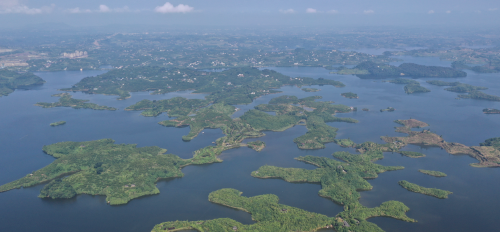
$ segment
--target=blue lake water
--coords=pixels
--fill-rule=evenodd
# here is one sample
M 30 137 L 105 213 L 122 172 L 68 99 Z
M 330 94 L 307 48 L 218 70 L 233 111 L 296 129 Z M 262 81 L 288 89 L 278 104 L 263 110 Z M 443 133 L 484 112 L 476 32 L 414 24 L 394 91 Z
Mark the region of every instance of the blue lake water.
M 342 207 L 318 195 L 320 184 L 288 183 L 279 179 L 256 179 L 249 174 L 263 165 L 314 169 L 315 167 L 292 159 L 299 156 L 310 155 L 329 157 L 336 151 L 356 151 L 331 143 L 321 150 L 299 150 L 292 140 L 308 131 L 304 126 L 296 126 L 284 132 L 265 132 L 266 136 L 257 139 L 266 142 L 266 148 L 259 153 L 244 147 L 222 152 L 223 163 L 183 167 L 185 177 L 157 182 L 161 194 L 135 199 L 123 206 L 108 206 L 104 196 L 80 195 L 70 200 L 52 200 L 36 198 L 43 185 L 0 193 L 0 231 L 150 231 L 156 223 L 175 220 L 201 220 L 228 217 L 247 224 L 254 223 L 247 213 L 208 202 L 208 193 L 223 188 L 237 188 L 246 196 L 265 194 L 277 194 L 281 203 L 330 216 L 342 212 Z M 120 108 L 116 111 L 96 111 L 87 109 L 57 108 L 45 109 L 33 105 L 38 101 L 53 102 L 59 99 L 51 94 L 59 93 L 58 89 L 71 86 L 84 77 L 98 75 L 105 71 L 36 73 L 48 82 L 28 90 L 18 90 L 6 97 L 0 97 L 0 184 L 8 183 L 51 163 L 55 159 L 41 151 L 42 146 L 63 141 L 86 141 L 112 137 L 118 143 L 132 143 L 141 146 L 159 146 L 183 158 L 189 158 L 195 150 L 209 145 L 223 135 L 220 130 L 208 129 L 190 142 L 183 142 L 181 137 L 189 132 L 189 128 L 163 127 L 157 123 L 170 118 L 165 114 L 155 117 L 142 117 L 138 111 L 124 111 L 125 108 L 143 99 L 157 100 L 179 96 L 190 98 L 202 98 L 206 95 L 179 92 L 162 95 L 151 95 L 147 92 L 133 93 L 131 98 L 119 102 L 116 96 L 91 95 L 73 92 L 74 98 L 87 99 L 94 103 Z M 315 93 L 307 93 L 297 87 L 287 86 L 280 89 L 282 93 L 264 96 L 247 105 L 235 106 L 241 109 L 232 116 L 238 117 L 248 110 L 277 96 L 290 95 L 301 97 L 320 95 L 324 100 L 357 107 L 359 111 L 336 116 L 359 119 L 358 124 L 328 123 L 339 129 L 337 138 L 350 138 L 359 144 L 366 141 L 382 142 L 380 136 L 402 136 L 394 131 L 394 120 L 414 118 L 429 123 L 431 131 L 443 136 L 446 141 L 475 145 L 491 137 L 500 137 L 500 115 L 483 115 L 483 108 L 500 108 L 500 102 L 495 102 L 465 99 L 457 100 L 457 93 L 447 92 L 444 88 L 427 84 L 426 80 L 458 81 L 469 84 L 489 87 L 486 93 L 500 95 L 500 74 L 476 74 L 472 72 L 465 78 L 422 78 L 416 80 L 432 92 L 406 95 L 403 86 L 376 80 L 363 80 L 351 75 L 346 76 L 329 74 L 329 70 L 321 68 L 288 67 L 272 69 L 292 77 L 306 77 L 335 79 L 344 83 L 347 87 L 313 86 L 322 90 Z M 477 161 L 469 157 L 451 155 L 438 148 L 429 148 L 410 145 L 404 149 L 425 153 L 427 157 L 414 159 L 386 152 L 384 159 L 376 162 L 383 165 L 405 165 L 405 170 L 383 173 L 376 179 L 368 180 L 375 188 L 361 193 L 361 204 L 373 208 L 388 200 L 399 200 L 411 208 L 407 216 L 417 219 L 418 223 L 409 223 L 389 218 L 374 218 L 368 219 L 387 231 L 450 231 L 455 230 L 494 231 L 497 224 L 496 216 L 500 214 L 500 199 L 496 196 L 500 189 L 497 183 L 500 168 L 473 168 L 468 165 Z M 454 192 L 448 199 L 439 199 L 407 191 L 396 183 L 403 179 L 428 187 L 436 187 Z M 433 58 L 401 57 L 406 61 L 430 65 L 449 66 L 449 62 Z M 418 169 L 438 170 L 449 174 L 444 178 L 437 178 L 419 173 Z M 346 99 L 339 95 L 344 92 L 358 93 L 359 99 Z M 64 126 L 50 127 L 50 123 L 61 120 L 68 121 Z M 394 112 L 378 112 L 390 106 L 396 108 Z M 369 113 L 360 110 L 368 107 Z

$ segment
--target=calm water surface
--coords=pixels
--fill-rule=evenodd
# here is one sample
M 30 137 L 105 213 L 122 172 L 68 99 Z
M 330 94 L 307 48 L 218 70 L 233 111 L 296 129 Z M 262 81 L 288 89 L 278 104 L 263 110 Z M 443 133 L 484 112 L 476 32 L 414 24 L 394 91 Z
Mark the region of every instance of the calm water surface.
M 336 151 L 355 151 L 330 144 L 320 150 L 299 150 L 292 140 L 308 131 L 304 126 L 296 126 L 284 132 L 267 132 L 265 137 L 257 138 L 268 144 L 263 151 L 257 152 L 244 147 L 226 151 L 220 156 L 225 162 L 210 165 L 189 166 L 183 169 L 185 177 L 157 182 L 161 194 L 134 199 L 124 206 L 108 206 L 104 196 L 80 195 L 70 200 L 50 200 L 36 198 L 43 185 L 0 193 L 0 231 L 150 231 L 156 223 L 174 220 L 201 220 L 228 217 L 247 224 L 254 223 L 248 213 L 208 202 L 208 193 L 223 188 L 237 188 L 246 196 L 265 194 L 277 194 L 281 203 L 330 216 L 342 212 L 342 207 L 318 195 L 320 184 L 290 183 L 277 179 L 256 179 L 249 174 L 263 165 L 314 169 L 314 166 L 296 161 L 295 157 L 309 155 L 329 157 Z M 175 128 L 159 126 L 158 122 L 170 118 L 165 114 L 155 117 L 144 117 L 135 111 L 124 111 L 124 108 L 144 99 L 156 100 L 180 96 L 188 98 L 202 98 L 206 95 L 179 92 L 162 95 L 150 95 L 146 92 L 133 93 L 131 98 L 121 101 L 115 96 L 91 95 L 73 92 L 74 98 L 85 99 L 98 104 L 116 107 L 118 111 L 100 111 L 66 108 L 45 109 L 32 105 L 39 101 L 52 102 L 59 100 L 51 94 L 59 93 L 58 89 L 70 86 L 87 76 L 99 75 L 105 71 L 36 73 L 48 83 L 28 90 L 17 90 L 7 97 L 0 97 L 0 131 L 0 184 L 8 183 L 51 163 L 55 158 L 42 153 L 41 146 L 63 141 L 86 141 L 112 137 L 118 143 L 132 143 L 138 146 L 159 146 L 183 158 L 189 158 L 195 150 L 209 145 L 223 135 L 220 130 L 208 129 L 190 142 L 182 142 L 181 137 L 189 132 L 189 128 Z M 500 95 L 500 74 L 476 74 L 472 72 L 465 78 L 427 78 L 417 79 L 423 86 L 430 89 L 429 93 L 406 95 L 403 86 L 375 80 L 363 80 L 353 76 L 334 75 L 322 68 L 271 68 L 291 77 L 320 77 L 342 81 L 347 87 L 315 86 L 321 92 L 307 93 L 296 87 L 282 87 L 281 93 L 264 96 L 247 105 L 235 106 L 241 109 L 232 116 L 239 117 L 256 105 L 266 103 L 272 98 L 283 95 L 294 95 L 301 97 L 320 95 L 325 100 L 356 107 L 359 111 L 337 115 L 358 119 L 358 124 L 328 123 L 339 129 L 337 138 L 350 138 L 358 143 L 368 141 L 381 142 L 380 135 L 401 136 L 394 131 L 394 120 L 413 118 L 429 123 L 430 129 L 448 141 L 476 145 L 488 138 L 500 136 L 500 116 L 481 114 L 484 108 L 500 108 L 500 102 L 456 99 L 457 94 L 443 90 L 445 88 L 426 84 L 426 80 L 458 81 L 469 84 L 490 87 L 484 92 Z M 384 173 L 369 182 L 374 186 L 373 190 L 361 193 L 361 203 L 368 207 L 375 207 L 388 200 L 399 200 L 411 208 L 407 216 L 417 219 L 418 223 L 408 223 L 389 218 L 368 219 L 387 231 L 446 231 L 459 230 L 492 231 L 496 228 L 500 207 L 498 178 L 500 169 L 488 168 L 473 168 L 468 165 L 477 161 L 467 156 L 453 156 L 438 148 L 409 145 L 404 149 L 426 153 L 426 158 L 414 159 L 386 152 L 384 159 L 376 162 L 382 165 L 402 165 L 404 170 Z M 454 192 L 448 199 L 439 199 L 407 191 L 396 183 L 402 179 L 428 187 L 436 187 Z M 433 58 L 399 57 L 406 61 L 430 65 L 449 66 L 449 62 Z M 444 178 L 437 178 L 419 173 L 418 169 L 438 170 L 449 174 Z M 341 97 L 341 92 L 356 92 L 360 99 L 348 99 Z M 61 120 L 67 121 L 66 125 L 50 128 L 49 123 Z M 396 111 L 382 113 L 378 110 L 392 106 Z M 369 113 L 360 110 L 368 107 Z

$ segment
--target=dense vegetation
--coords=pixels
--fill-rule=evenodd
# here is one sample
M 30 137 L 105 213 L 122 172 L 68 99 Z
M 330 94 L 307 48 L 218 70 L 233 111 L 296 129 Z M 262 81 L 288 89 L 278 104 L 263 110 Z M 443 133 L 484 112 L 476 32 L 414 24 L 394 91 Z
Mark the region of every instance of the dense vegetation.
M 384 215 L 408 221 L 414 221 L 404 216 L 404 212 L 409 209 L 401 203 L 393 201 L 383 203 L 381 207 L 373 208 L 367 208 L 361 205 L 358 200 L 361 195 L 356 191 L 365 190 L 369 190 L 373 187 L 364 179 L 369 178 L 376 178 L 381 172 L 404 169 L 401 167 L 390 167 L 374 164 L 373 161 L 384 158 L 381 150 L 372 149 L 362 154 L 351 154 L 347 152 L 337 152 L 333 153 L 334 157 L 342 161 L 322 157 L 308 156 L 295 158 L 299 160 L 319 167 L 314 170 L 310 170 L 298 168 L 283 168 L 271 166 L 262 166 L 256 171 L 252 172 L 252 176 L 260 178 L 281 178 L 288 182 L 305 182 L 320 183 L 322 187 L 319 193 L 321 196 L 329 198 L 338 203 L 344 205 L 344 211 L 338 215 L 350 225 L 349 231 L 381 231 L 376 225 L 366 222 L 365 219 L 369 217 L 380 216 Z
M 448 195 L 453 193 L 452 192 L 435 188 L 426 188 L 413 183 L 408 182 L 408 181 L 403 180 L 398 182 L 402 187 L 410 191 L 440 198 L 445 199 L 443 198 L 448 198 Z
M 187 165 L 220 162 L 215 158 L 204 157 L 206 158 L 195 157 L 185 160 L 171 154 L 163 154 L 167 151 L 158 147 L 144 147 L 138 148 L 133 144 L 115 144 L 111 138 L 87 142 L 62 142 L 42 147 L 44 152 L 56 158 L 51 164 L 20 179 L 0 186 L 0 192 L 22 187 L 28 187 L 54 180 L 45 186 L 41 191 L 40 197 L 63 198 L 68 198 L 78 194 L 105 195 L 108 202 L 113 205 L 126 203 L 131 200 L 145 195 L 158 194 L 159 190 L 155 187 L 155 182 L 160 179 L 182 177 L 181 168 Z M 62 179 L 58 179 L 62 176 L 68 176 Z
M 198 71 L 191 69 L 168 69 L 160 67 L 148 67 L 134 67 L 112 70 L 104 74 L 94 77 L 86 77 L 72 87 L 73 88 L 62 89 L 68 91 L 80 91 L 88 93 L 119 95 L 121 100 L 130 96 L 130 92 L 147 91 L 154 91 L 153 94 L 161 94 L 184 90 L 194 90 L 195 93 L 208 93 L 207 100 L 214 103 L 223 102 L 230 105 L 251 103 L 254 99 L 264 95 L 276 92 L 275 89 L 285 85 L 305 86 L 314 85 L 332 85 L 338 87 L 344 87 L 343 83 L 337 81 L 320 78 L 316 79 L 305 77 L 292 78 L 271 70 L 260 70 L 256 68 L 234 68 L 226 70 L 222 72 L 214 72 Z
M 66 124 L 66 121 L 60 121 L 52 123 L 51 122 L 50 126 L 57 126 Z
M 398 77 L 402 76 L 419 77 L 464 77 L 468 74 L 465 72 L 446 67 L 420 65 L 412 63 L 404 63 L 397 67 L 392 65 L 375 63 L 371 61 L 367 61 L 359 64 L 352 69 L 358 70 L 356 71 L 357 77 L 364 78 L 379 78 Z M 343 73 L 347 73 L 346 71 L 342 71 Z
M 314 88 L 302 88 L 303 91 L 308 92 L 316 92 L 320 91 L 320 89 Z
M 357 94 L 350 92 L 346 92 L 348 93 L 343 93 L 340 95 L 346 98 L 355 99 L 359 98 Z
M 426 88 L 421 86 L 420 83 L 414 80 L 403 78 L 399 78 L 397 79 L 386 81 L 387 82 L 397 84 L 406 84 L 404 88 L 405 92 L 408 94 L 417 93 L 421 93 L 430 92 L 430 90 Z
M 420 152 L 404 151 L 399 151 L 400 154 L 411 158 L 418 158 L 425 157 L 425 154 L 419 153 Z
M 151 101 L 146 99 L 126 108 L 126 110 L 143 110 L 142 115 L 150 117 L 155 117 L 159 115 L 163 112 L 167 112 L 169 117 L 175 117 L 186 116 L 193 113 L 195 110 L 205 106 L 209 104 L 207 100 L 193 99 L 188 99 L 181 97 L 174 97 L 174 98 L 156 101 L 156 100 Z
M 15 89 L 33 85 L 40 85 L 46 82 L 39 77 L 31 73 L 19 73 L 5 69 L 0 69 L 0 96 L 6 96 L 14 91 Z
M 265 143 L 261 141 L 257 141 L 259 140 L 247 143 L 247 146 L 252 149 L 256 151 L 260 151 L 264 149 L 265 147 Z
M 427 83 L 439 86 L 452 86 L 448 88 L 445 88 L 445 90 L 453 92 L 462 93 L 469 93 L 466 95 L 458 95 L 459 98 L 463 98 L 467 99 L 468 98 L 472 99 L 485 100 L 496 101 L 500 101 L 500 97 L 492 95 L 486 94 L 478 90 L 484 90 L 489 89 L 485 87 L 473 86 L 468 84 L 464 84 L 459 82 L 448 82 L 433 80 L 435 81 L 427 81 Z
M 44 108 L 63 107 L 71 107 L 75 109 L 84 109 L 105 110 L 110 110 L 115 112 L 116 108 L 104 106 L 101 106 L 94 103 L 86 103 L 90 100 L 73 99 L 71 95 L 67 93 L 63 93 L 59 94 L 52 95 L 52 96 L 56 97 L 60 97 L 58 102 L 51 103 L 39 102 L 34 105 L 39 106 L 40 106 Z
M 210 193 L 209 201 L 226 206 L 247 212 L 251 214 L 256 223 L 249 225 L 242 224 L 229 218 L 225 218 L 202 221 L 176 221 L 160 223 L 154 227 L 152 231 L 157 232 L 168 230 L 180 230 L 193 229 L 199 231 L 244 231 L 281 232 L 304 231 L 315 231 L 322 228 L 333 228 L 340 232 L 383 231 L 374 224 L 366 221 L 367 218 L 377 216 L 387 216 L 411 222 L 415 221 L 407 217 L 404 213 L 410 209 L 402 203 L 394 201 L 384 202 L 380 207 L 372 208 L 367 208 L 348 215 L 343 213 L 333 218 L 278 203 L 280 199 L 275 195 L 270 194 L 251 197 L 243 197 L 239 191 L 234 189 L 223 189 Z
M 492 146 L 496 148 L 496 149 L 500 149 L 500 137 L 495 137 L 497 138 L 491 138 L 484 141 L 486 142 L 480 143 L 480 146 Z
M 446 177 L 447 175 L 445 173 L 437 171 L 427 170 L 419 169 L 418 171 L 425 174 L 437 177 Z

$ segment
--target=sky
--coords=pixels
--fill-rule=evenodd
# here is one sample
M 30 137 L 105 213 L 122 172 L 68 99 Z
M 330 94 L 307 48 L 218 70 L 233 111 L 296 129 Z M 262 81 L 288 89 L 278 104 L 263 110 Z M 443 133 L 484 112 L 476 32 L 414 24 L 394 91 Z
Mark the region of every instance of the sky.
M 308 26 L 437 26 L 481 26 L 500 27 L 500 1 L 496 0 L 382 0 L 242 0 L 146 0 L 139 1 L 125 0 L 89 0 L 83 1 L 61 0 L 0 0 L 0 27 L 18 27 L 26 25 L 42 23 L 63 23 L 73 26 L 98 26 L 114 24 L 135 25 L 149 24 L 153 25 L 200 26 Z

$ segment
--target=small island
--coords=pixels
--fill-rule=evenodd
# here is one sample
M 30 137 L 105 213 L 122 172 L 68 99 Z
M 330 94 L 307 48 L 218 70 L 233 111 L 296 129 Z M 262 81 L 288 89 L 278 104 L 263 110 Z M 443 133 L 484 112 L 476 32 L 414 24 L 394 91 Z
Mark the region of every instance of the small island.
M 420 83 L 414 80 L 403 78 L 399 78 L 397 79 L 386 81 L 385 82 L 397 84 L 406 84 L 405 88 L 404 86 L 405 93 L 409 94 L 416 93 L 421 93 L 430 92 L 430 90 L 426 88 L 421 86 Z
M 385 112 L 383 111 L 391 112 L 395 111 L 395 108 L 391 107 L 387 107 L 386 109 L 381 109 L 380 112 Z
M 418 171 L 425 174 L 437 177 L 446 177 L 447 175 L 445 173 L 437 171 L 427 170 L 419 169 Z
M 426 188 L 413 183 L 408 182 L 408 181 L 403 180 L 398 182 L 402 187 L 410 191 L 439 198 L 443 199 L 448 198 L 448 195 L 453 193 L 452 192 L 435 188 Z
M 361 110 L 365 111 L 369 111 L 369 109 L 368 108 L 364 108 Z
M 320 91 L 320 89 L 312 88 L 302 88 L 303 91 L 308 92 L 316 92 Z
M 492 109 L 486 108 L 488 109 L 483 109 L 483 113 L 486 114 L 500 114 L 500 110 L 496 109 Z
M 40 106 L 44 108 L 63 107 L 71 107 L 75 109 L 85 109 L 104 110 L 108 110 L 113 111 L 117 110 L 116 108 L 104 106 L 101 106 L 94 103 L 86 103 L 90 100 L 73 99 L 71 95 L 68 93 L 63 93 L 59 94 L 51 95 L 54 97 L 60 97 L 59 101 L 57 102 L 51 103 L 39 102 L 34 105 L 36 106 Z
M 343 93 L 340 95 L 346 98 L 353 99 L 357 99 L 359 98 L 357 94 L 350 92 L 346 92 L 348 93 Z
M 261 141 L 255 141 L 247 143 L 247 146 L 252 149 L 259 152 L 263 150 L 265 147 L 265 143 Z
M 404 151 L 401 151 L 397 152 L 404 156 L 412 158 L 420 158 L 425 157 L 425 154 L 419 153 L 420 152 Z
M 62 125 L 66 124 L 66 121 L 60 121 L 52 123 L 51 122 L 50 126 L 54 126 L 53 127 Z

